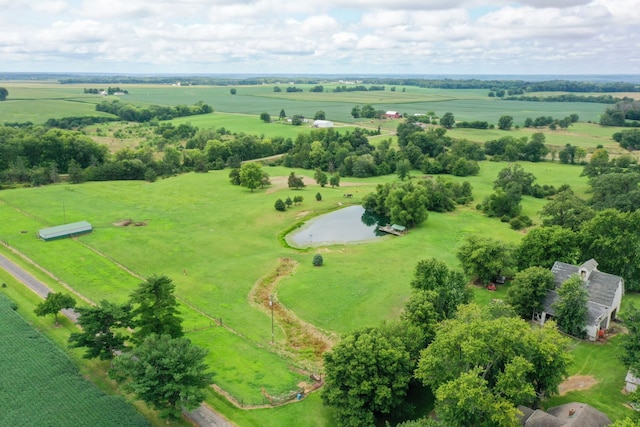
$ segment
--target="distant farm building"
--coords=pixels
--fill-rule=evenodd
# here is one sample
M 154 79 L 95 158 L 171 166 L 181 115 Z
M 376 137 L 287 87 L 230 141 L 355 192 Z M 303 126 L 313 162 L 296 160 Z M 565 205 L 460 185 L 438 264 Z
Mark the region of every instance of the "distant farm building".
M 396 119 L 401 117 L 401 114 L 396 111 L 387 111 L 385 114 L 386 117 L 389 118 L 396 118 Z
M 79 221 L 81 222 L 71 223 L 39 230 L 38 237 L 46 241 L 67 237 L 75 236 L 91 232 L 92 230 L 92 225 L 86 221 Z
M 313 127 L 318 128 L 332 128 L 334 127 L 334 123 L 332 121 L 324 120 L 315 120 L 313 123 Z

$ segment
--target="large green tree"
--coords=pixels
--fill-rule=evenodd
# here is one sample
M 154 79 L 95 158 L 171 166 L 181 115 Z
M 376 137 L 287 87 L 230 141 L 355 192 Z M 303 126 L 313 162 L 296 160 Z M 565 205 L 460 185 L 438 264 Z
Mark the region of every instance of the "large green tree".
M 622 212 L 612 209 L 608 209 L 597 213 L 591 220 L 584 223 L 580 231 L 582 259 L 594 258 L 599 262 L 599 270 L 625 278 L 625 290 L 640 291 L 640 232 L 640 211 L 630 212 Z
M 455 125 L 455 118 L 452 112 L 447 112 L 440 118 L 440 122 L 439 122 L 441 126 L 447 129 L 452 129 Z
M 35 307 L 34 312 L 38 317 L 54 314 L 55 326 L 59 325 L 58 318 L 58 312 L 64 309 L 70 309 L 76 307 L 76 300 L 69 294 L 58 293 L 50 292 L 47 296 L 45 300 L 40 303 Z
M 561 227 L 557 226 L 534 228 L 525 235 L 521 241 L 515 252 L 516 265 L 518 269 L 523 270 L 527 268 L 536 266 L 550 269 L 556 261 L 558 261 L 574 264 L 578 263 L 582 258 L 582 254 L 580 248 L 581 240 L 580 235 L 570 229 Z
M 513 247 L 499 240 L 481 236 L 470 235 L 465 239 L 456 252 L 456 254 L 462 266 L 464 273 L 469 276 L 477 278 L 481 283 L 486 284 L 502 273 L 509 269 L 513 266 Z
M 436 409 L 445 413 L 450 405 L 457 405 L 458 410 L 465 412 L 480 408 L 489 396 L 491 400 L 507 402 L 503 408 L 511 413 L 520 404 L 534 404 L 548 394 L 557 392 L 558 386 L 566 376 L 570 358 L 568 351 L 569 340 L 562 337 L 552 322 L 547 322 L 543 328 L 533 328 L 524 320 L 513 317 L 492 317 L 475 304 L 460 307 L 455 319 L 446 320 L 440 324 L 433 342 L 422 353 L 414 375 L 434 391 L 437 398 Z M 463 386 L 469 390 L 468 394 L 455 393 L 455 388 Z M 473 423 L 452 425 L 494 425 Z M 483 381 L 477 382 L 472 379 L 480 377 Z
M 5 101 L 9 93 L 7 89 L 3 87 L 0 87 L 0 101 Z
M 432 302 L 439 316 L 438 320 L 441 320 L 453 317 L 458 305 L 470 303 L 472 296 L 471 291 L 467 288 L 465 279 L 462 273 L 451 269 L 443 262 L 435 258 L 431 258 L 425 260 L 419 261 L 416 267 L 411 285 L 415 289 L 425 291 L 434 291 L 437 296 Z
M 502 130 L 510 130 L 513 125 L 513 116 L 508 115 L 504 115 L 499 118 L 498 123 L 498 128 Z
M 625 326 L 629 332 L 622 337 L 622 342 L 623 352 L 619 356 L 622 363 L 636 376 L 640 376 L 640 310 L 633 306 L 626 311 L 623 316 Z
M 83 357 L 89 359 L 98 357 L 102 360 L 112 359 L 116 351 L 124 350 L 126 340 L 130 337 L 124 332 L 132 326 L 131 315 L 131 308 L 129 304 L 120 305 L 104 300 L 96 307 L 81 307 L 77 309 L 79 314 L 78 323 L 82 327 L 82 332 L 72 333 L 69 338 L 70 347 L 86 347 L 86 351 Z
M 125 391 L 132 393 L 155 409 L 160 410 L 161 417 L 173 420 L 179 419 L 183 408 L 189 410 L 197 408 L 206 396 L 206 390 L 212 381 L 212 375 L 207 372 L 208 368 L 204 360 L 207 350 L 195 346 L 187 338 L 173 338 L 168 335 L 161 335 L 151 334 L 144 339 L 138 347 L 115 358 L 109 375 L 120 383 Z
M 350 427 L 375 426 L 376 415 L 393 413 L 404 404 L 414 365 L 403 340 L 396 335 L 385 334 L 383 330 L 376 328 L 366 328 L 349 334 L 329 352 L 324 354 L 325 372 L 325 384 L 322 394 L 323 401 L 334 409 L 340 426 Z
M 558 299 L 553 306 L 558 326 L 562 331 L 572 336 L 583 338 L 585 335 L 585 327 L 587 320 L 588 312 L 588 308 L 587 304 L 589 299 L 588 292 L 582 279 L 579 276 L 575 275 L 565 281 L 557 291 L 558 295 Z
M 138 286 L 132 293 L 130 297 L 130 301 L 134 307 L 132 312 L 134 324 L 138 329 L 132 334 L 135 340 L 140 341 L 151 334 L 164 335 L 168 335 L 175 338 L 184 335 L 181 324 L 182 320 L 178 315 L 178 303 L 174 294 L 175 286 L 168 276 L 160 276 L 154 275 Z
M 540 267 L 530 267 L 516 274 L 508 291 L 506 302 L 511 305 L 519 316 L 526 320 L 530 320 L 534 312 L 541 312 L 543 308 L 543 303 L 548 291 L 554 288 L 554 277 L 549 269 Z
M 640 208 L 640 173 L 608 173 L 591 178 L 592 192 L 592 197 L 590 202 L 594 209 L 599 210 L 613 208 L 622 211 L 634 211 Z
M 263 175 L 264 174 L 261 167 L 259 163 L 255 162 L 247 162 L 241 165 L 240 172 L 240 184 L 243 186 L 248 188 L 252 191 L 261 186 L 262 185 Z
M 585 201 L 574 194 L 570 187 L 558 192 L 541 210 L 540 215 L 545 226 L 551 226 L 556 225 L 570 229 L 574 231 L 578 231 L 584 222 L 592 218 L 594 214 L 593 210 L 589 207 Z

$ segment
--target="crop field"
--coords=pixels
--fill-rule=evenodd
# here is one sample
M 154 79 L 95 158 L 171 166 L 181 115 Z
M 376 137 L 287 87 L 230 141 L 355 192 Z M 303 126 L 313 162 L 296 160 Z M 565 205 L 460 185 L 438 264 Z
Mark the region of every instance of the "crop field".
M 16 312 L 10 306 L 11 302 L 4 294 L 0 293 L 0 334 L 3 338 L 3 344 L 0 348 L 0 363 L 2 367 L 0 394 L 0 425 L 41 426 L 98 426 L 145 426 L 149 423 L 120 397 L 111 397 L 104 394 L 80 375 L 74 365 L 60 349 L 39 332 L 35 330 Z
M 191 105 L 201 100 L 212 106 L 216 112 L 238 113 L 258 116 L 264 111 L 276 118 L 282 108 L 290 116 L 295 114 L 311 117 L 319 110 L 325 111 L 327 119 L 339 122 L 353 123 L 367 120 L 355 119 L 351 116 L 351 109 L 357 105 L 372 104 L 376 109 L 397 111 L 409 114 L 433 112 L 440 116 L 447 112 L 452 112 L 458 121 L 484 120 L 495 124 L 503 114 L 513 115 L 516 124 L 522 124 L 527 117 L 551 116 L 555 118 L 563 118 L 574 113 L 579 115 L 581 121 L 597 122 L 606 105 L 594 103 L 577 103 L 506 101 L 488 97 L 486 90 L 450 89 L 433 89 L 410 86 L 398 86 L 395 92 L 390 92 L 390 85 L 385 91 L 332 93 L 335 84 L 325 84 L 325 93 L 308 92 L 312 85 L 297 85 L 303 92 L 286 93 L 287 84 L 280 85 L 283 91 L 277 93 L 273 91 L 273 85 L 238 86 L 236 96 L 229 93 L 231 86 L 202 86 L 136 85 L 118 85 L 130 94 L 119 98 L 124 102 L 130 102 L 137 105 L 154 104 L 172 105 L 185 104 Z M 9 91 L 9 97 L 0 106 L 0 114 L 4 121 L 30 121 L 41 123 L 52 117 L 87 115 L 98 115 L 92 108 L 105 98 L 101 96 L 84 94 L 83 90 L 92 84 L 61 85 L 54 82 L 2 82 Z M 105 99 L 119 99 L 112 96 Z

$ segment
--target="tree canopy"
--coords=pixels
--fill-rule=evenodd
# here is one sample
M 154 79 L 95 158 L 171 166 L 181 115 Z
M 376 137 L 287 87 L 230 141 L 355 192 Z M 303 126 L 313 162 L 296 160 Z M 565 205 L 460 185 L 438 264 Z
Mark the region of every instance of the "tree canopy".
M 411 359 L 410 354 L 401 338 L 392 334 L 385 334 L 383 329 L 375 328 L 366 328 L 352 333 L 343 338 L 331 351 L 324 354 L 325 372 L 325 386 L 322 392 L 323 402 L 334 408 L 340 425 L 356 427 L 375 425 L 376 415 L 387 414 L 403 405 L 415 363 Z
M 506 270 L 512 267 L 513 263 L 513 248 L 505 243 L 495 239 L 471 235 L 470 234 L 459 247 L 456 254 L 462 266 L 463 270 L 468 276 L 475 277 L 482 283 L 485 284 L 489 282 Z
M 53 313 L 55 321 L 55 325 L 59 325 L 58 318 L 58 312 L 63 309 L 67 309 L 74 308 L 76 304 L 76 300 L 69 294 L 58 293 L 50 292 L 47 296 L 45 300 L 40 303 L 35 307 L 34 312 L 39 317 L 48 315 Z
M 475 425 L 516 425 L 517 405 L 534 403 L 548 394 L 557 392 L 558 386 L 566 376 L 570 358 L 567 351 L 569 340 L 561 336 L 552 322 L 547 322 L 543 328 L 532 329 L 528 323 L 521 319 L 510 317 L 490 318 L 477 305 L 472 304 L 459 308 L 456 318 L 442 322 L 431 345 L 422 351 L 415 376 L 435 391 L 437 415 L 447 419 L 446 425 L 462 426 Z
M 127 304 L 121 305 L 104 300 L 96 307 L 81 307 L 76 310 L 79 314 L 78 323 L 82 327 L 82 332 L 70 334 L 69 341 L 71 347 L 86 347 L 84 358 L 93 358 L 98 357 L 102 360 L 112 359 L 115 352 L 124 350 L 126 340 L 130 337 L 124 333 L 132 325 L 131 316 L 131 305 Z
M 558 325 L 561 330 L 569 335 L 581 338 L 585 337 L 585 326 L 587 321 L 588 311 L 587 303 L 589 298 L 588 293 L 581 278 L 575 275 L 565 281 L 557 291 L 558 295 L 558 299 L 553 306 Z
M 259 163 L 255 162 L 246 162 L 241 165 L 239 179 L 241 185 L 248 188 L 252 191 L 261 186 L 262 184 L 264 173 Z
M 526 320 L 530 320 L 534 312 L 541 312 L 543 308 L 543 303 L 548 291 L 554 288 L 554 277 L 549 269 L 540 267 L 530 267 L 517 273 L 514 278 L 508 291 L 506 302 L 513 307 L 519 316 Z
M 175 286 L 168 276 L 161 276 L 153 275 L 135 289 L 130 296 L 130 300 L 134 307 L 132 312 L 134 324 L 138 330 L 132 334 L 134 338 L 139 341 L 152 334 L 163 335 L 168 335 L 175 338 L 184 335 L 181 324 L 182 320 L 178 315 L 179 314 L 177 309 L 178 303 L 174 294 Z
M 8 97 L 9 93 L 7 89 L 4 87 L 0 87 L 0 101 L 4 101 Z
M 212 381 L 212 375 L 207 372 L 207 366 L 204 360 L 207 350 L 195 346 L 187 338 L 173 338 L 168 335 L 162 335 L 150 334 L 134 349 L 115 358 L 109 375 L 121 384 L 124 390 L 131 393 L 159 411 L 161 416 L 172 420 L 180 418 L 182 409 L 196 409 L 206 396 L 206 389 Z

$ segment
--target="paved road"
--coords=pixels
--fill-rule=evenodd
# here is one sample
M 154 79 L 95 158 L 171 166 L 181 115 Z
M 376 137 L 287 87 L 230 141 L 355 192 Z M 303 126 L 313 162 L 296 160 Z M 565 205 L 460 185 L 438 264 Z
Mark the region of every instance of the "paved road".
M 0 268 L 5 270 L 44 299 L 52 290 L 19 266 L 0 254 Z M 198 408 L 189 412 L 184 412 L 187 417 L 201 427 L 233 427 L 233 424 L 229 423 L 224 417 L 214 411 L 206 405 L 202 405 Z M 61 312 L 76 324 L 79 315 L 75 310 L 71 309 L 66 309 Z
M 30 274 L 7 258 L 0 254 L 0 267 L 6 271 L 28 287 L 41 297 L 45 299 L 52 290 Z M 75 310 L 71 309 L 63 309 L 62 313 L 76 324 L 79 315 Z

